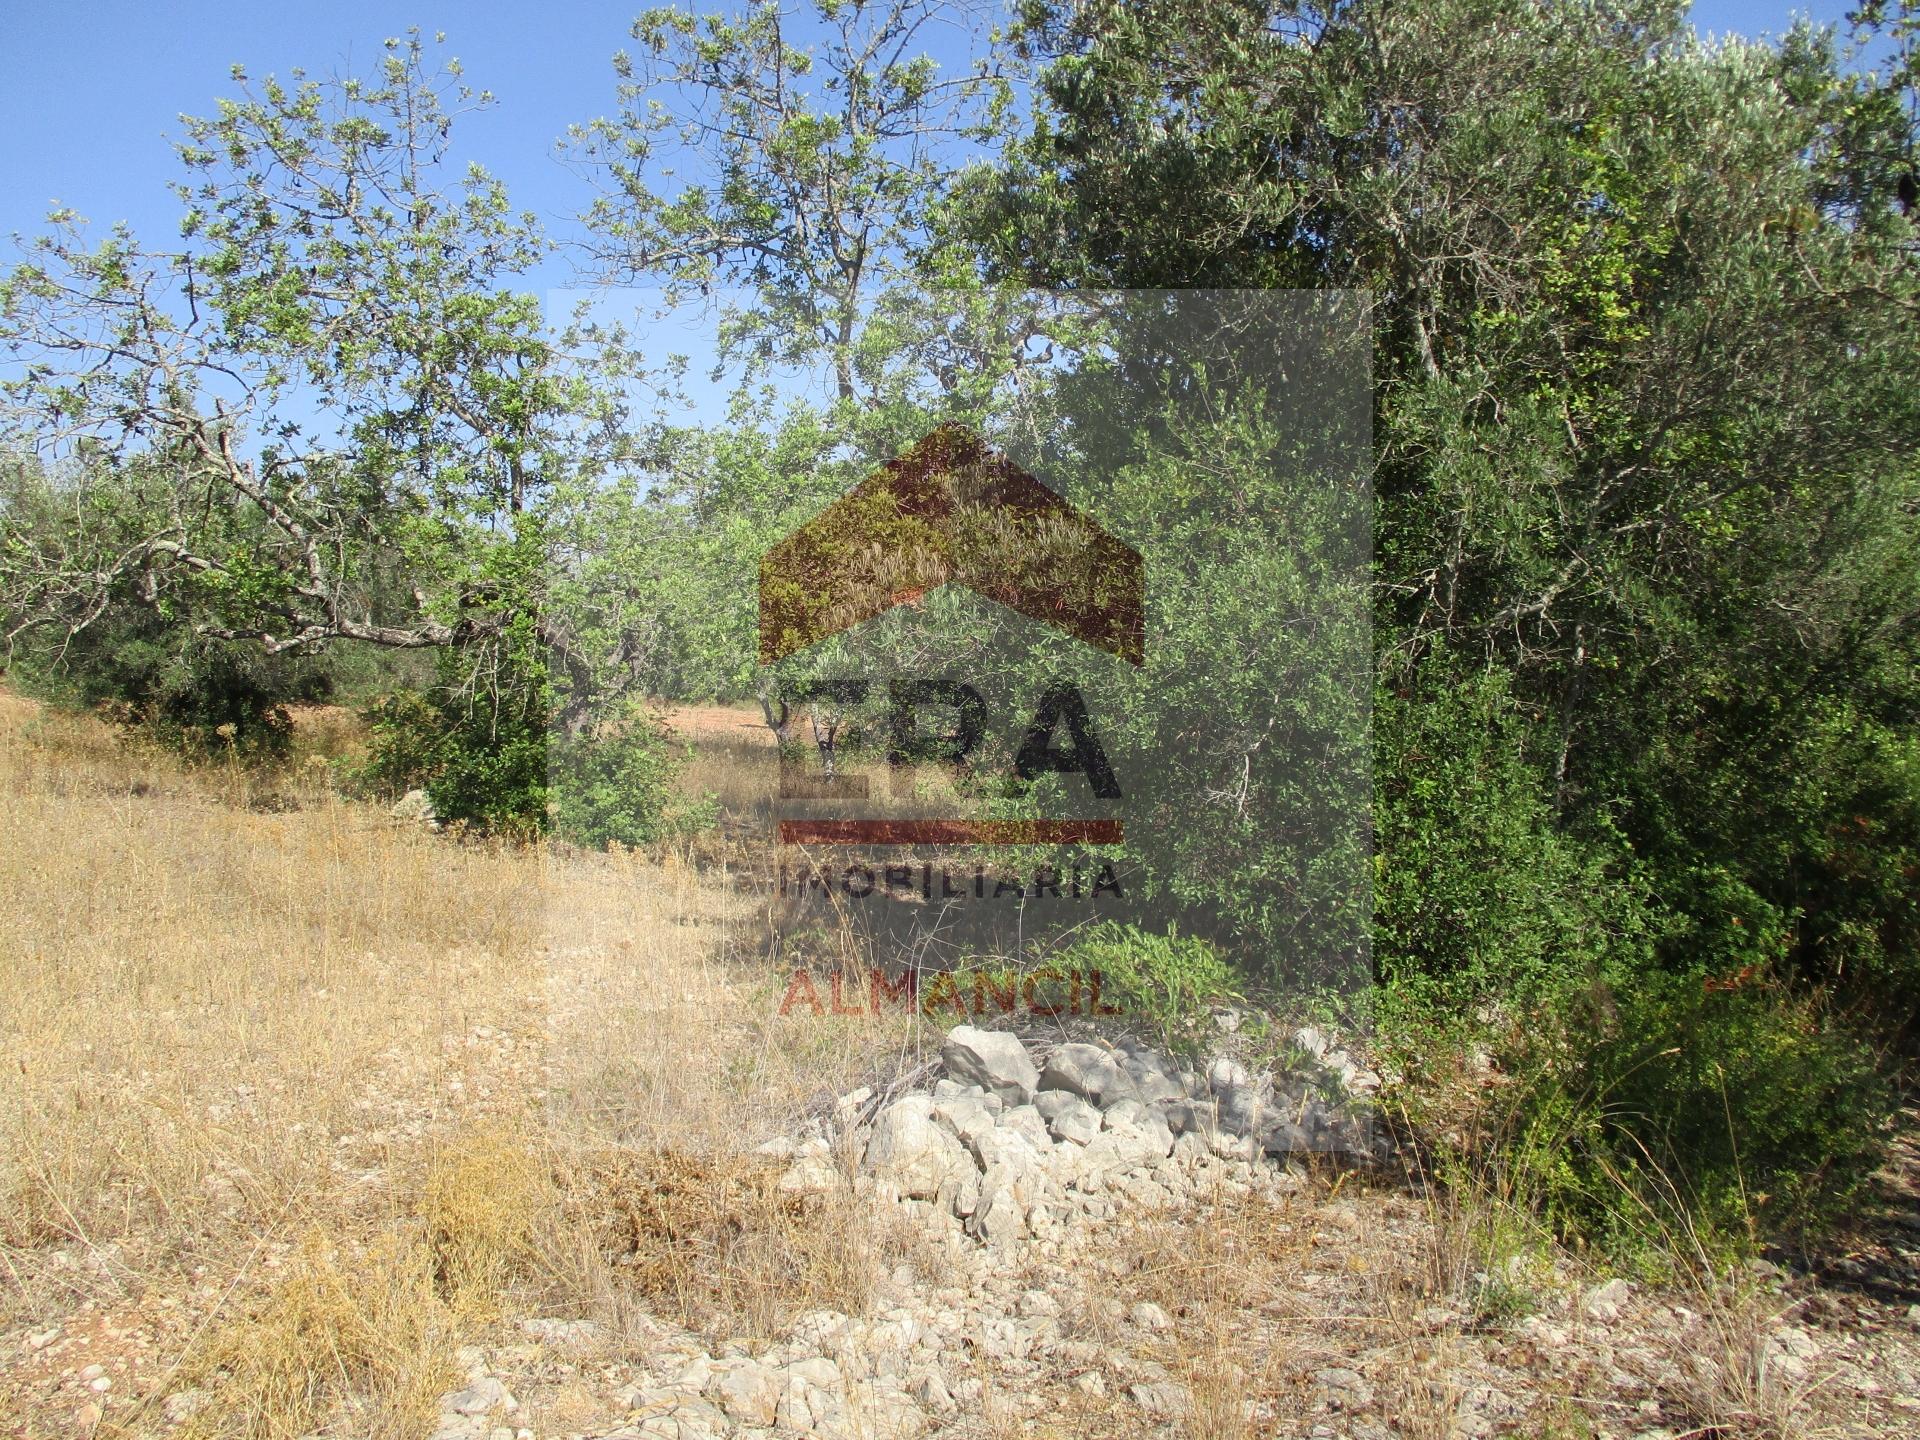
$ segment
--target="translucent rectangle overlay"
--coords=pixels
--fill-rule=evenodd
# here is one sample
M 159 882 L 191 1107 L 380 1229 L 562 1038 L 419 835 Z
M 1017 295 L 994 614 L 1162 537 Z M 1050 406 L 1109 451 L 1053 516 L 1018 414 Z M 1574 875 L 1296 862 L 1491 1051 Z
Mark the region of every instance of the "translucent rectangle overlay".
M 831 1008 L 815 983 L 808 1009 L 893 1023 L 1029 1023 L 1065 1036 L 1167 1028 L 1155 1002 L 1223 962 L 1264 1012 L 1363 1022 L 1370 985 L 1371 385 L 1364 299 L 1348 291 L 918 294 L 867 326 L 899 343 L 862 348 L 852 389 L 844 352 L 795 350 L 724 399 L 711 383 L 682 408 L 632 413 L 650 443 L 580 498 L 578 528 L 558 536 L 549 590 L 584 651 L 612 657 L 605 676 L 557 662 L 550 790 L 558 829 L 584 845 L 670 843 L 718 890 L 713 940 L 751 1004 L 791 1015 L 795 975 L 833 976 Z M 696 324 L 652 292 L 595 297 L 593 320 L 622 324 L 643 355 L 653 326 L 682 346 Z M 1297 1148 L 1353 1149 L 1352 1115 L 1326 1106 L 1327 1123 L 1294 1126 Z M 725 304 L 710 302 L 713 332 L 700 364 L 729 362 Z M 580 944 L 578 916 L 553 915 L 549 948 Z M 661 886 L 661 872 L 629 864 L 622 884 Z

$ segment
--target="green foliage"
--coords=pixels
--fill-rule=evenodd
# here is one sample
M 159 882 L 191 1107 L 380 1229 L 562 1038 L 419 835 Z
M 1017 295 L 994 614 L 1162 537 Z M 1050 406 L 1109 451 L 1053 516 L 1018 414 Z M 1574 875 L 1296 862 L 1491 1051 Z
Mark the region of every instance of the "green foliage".
M 556 739 L 551 754 L 555 833 L 588 848 L 647 846 L 669 834 L 711 823 L 711 804 L 680 808 L 673 782 L 686 751 L 654 713 L 635 704 L 622 715 L 587 733 Z
M 1847 68 L 1831 36 L 1805 26 L 1777 45 L 1699 43 L 1667 0 L 1597 6 L 1490 0 L 1261 6 L 1242 0 L 1037 4 L 1024 11 L 1040 101 L 1032 130 L 965 197 L 982 254 L 995 273 L 1090 289 L 1151 286 L 1352 286 L 1374 297 L 1375 961 L 1391 987 L 1382 1011 L 1426 1009 L 1455 1026 L 1489 1003 L 1532 1016 L 1560 995 L 1620 997 L 1561 1020 L 1530 1071 L 1519 1150 L 1567 1227 L 1590 1231 L 1692 1209 L 1712 1228 L 1786 1230 L 1828 1221 L 1872 1158 L 1887 1102 L 1857 1037 L 1908 1034 L 1920 993 L 1913 733 L 1920 724 L 1920 494 L 1913 60 L 1900 46 L 1876 75 Z M 1910 38 L 1911 5 L 1863 6 L 1868 29 Z M 1703 992 L 1701 978 L 1748 971 L 1783 987 Z M 1218 697 L 1227 724 L 1245 700 L 1226 684 Z
M 292 657 L 269 657 L 254 648 L 180 633 L 145 610 L 117 606 L 70 640 L 56 654 L 31 656 L 20 673 L 31 688 L 50 698 L 96 710 L 134 726 L 190 758 L 236 758 L 270 763 L 286 757 L 293 731 L 287 703 L 324 697 L 329 681 L 323 669 Z
M 1816 1001 L 1761 980 L 1648 975 L 1621 990 L 1570 991 L 1549 1018 L 1540 1014 L 1505 1058 L 1515 1074 L 1506 1166 L 1517 1188 L 1565 1232 L 1595 1239 L 1624 1255 L 1741 1247 L 1818 1231 L 1847 1215 L 1881 1156 L 1892 1105 L 1891 1087 L 1870 1037 Z
M 1460 675 L 1436 657 L 1425 675 L 1380 696 L 1374 715 L 1375 787 L 1374 920 L 1379 974 L 1404 997 L 1419 995 L 1463 1011 L 1493 998 L 1523 1003 L 1576 977 L 1623 976 L 1645 968 L 1663 919 L 1632 855 L 1616 832 L 1595 824 L 1584 837 L 1560 826 L 1538 770 L 1525 753 L 1525 720 L 1499 671 Z
M 289 753 L 293 723 L 284 703 L 283 677 L 273 676 L 261 657 L 220 641 L 190 645 L 173 663 L 162 663 L 137 686 L 147 694 L 134 712 L 161 740 L 186 753 L 204 756 L 233 755 L 250 760 L 278 761 Z
M 1054 962 L 1062 969 L 1101 973 L 1102 1004 L 1115 1006 L 1134 1023 L 1148 1025 L 1164 1042 L 1178 1049 L 1193 1049 L 1211 1035 L 1210 1007 L 1236 999 L 1234 971 L 1216 947 L 1201 938 L 1181 935 L 1174 929 L 1161 933 L 1109 922 L 1083 933 Z
M 616 55 L 619 109 L 571 132 L 582 159 L 598 168 L 603 190 L 588 216 L 592 248 L 612 278 L 657 280 L 681 291 L 718 280 L 752 287 L 757 302 L 731 315 L 721 333 L 725 355 L 749 369 L 825 356 L 831 364 L 838 401 L 874 400 L 907 351 L 940 350 L 949 338 L 928 316 L 922 292 L 942 186 L 964 145 L 994 136 L 1008 100 L 1005 86 L 987 70 L 948 69 L 923 49 L 958 17 L 932 0 L 883 0 L 869 5 L 814 0 L 782 11 L 751 5 L 704 15 L 667 7 L 649 9 L 633 23 L 637 52 Z M 679 96 L 680 109 L 661 103 L 664 94 Z
M 393 800 L 414 789 L 424 789 L 437 772 L 439 746 L 446 724 L 443 714 L 428 695 L 414 689 L 404 689 L 379 698 L 361 711 L 361 718 L 368 728 L 370 742 L 367 757 L 352 769 L 350 777 L 356 787 L 377 798 Z
M 468 824 L 488 833 L 526 840 L 549 829 L 548 722 L 543 712 L 514 704 L 510 696 L 455 694 L 443 710 L 444 726 L 436 752 L 436 770 L 426 787 L 438 817 L 444 822 Z
M 1909 726 L 1889 723 L 1889 712 L 1865 686 L 1852 696 L 1810 697 L 1784 713 L 1752 716 L 1753 693 L 1703 705 L 1716 713 L 1704 723 L 1672 727 L 1655 742 L 1661 765 L 1645 770 L 1638 804 L 1653 838 L 1648 859 L 1666 878 L 1669 901 L 1678 913 L 1667 948 L 1717 972 L 1745 966 L 1790 966 L 1808 978 L 1873 1002 L 1891 1031 L 1910 1026 L 1920 1002 L 1920 745 Z M 1687 776 L 1685 788 L 1664 780 L 1668 773 Z
M 425 772 L 447 818 L 517 831 L 544 824 L 544 736 L 556 702 L 575 723 L 632 679 L 623 646 L 574 633 L 547 595 L 558 537 L 592 505 L 601 471 L 627 453 L 607 367 L 633 378 L 626 351 L 579 336 L 563 362 L 534 297 L 513 288 L 548 250 L 544 235 L 479 165 L 449 164 L 450 131 L 459 114 L 492 103 L 463 84 L 456 61 L 436 70 L 418 33 L 388 40 L 374 74 L 327 79 L 233 76 L 239 93 L 206 117 L 185 117 L 182 248 L 147 250 L 123 229 L 92 243 L 74 215 L 60 215 L 0 283 L 0 353 L 23 361 L 0 378 L 0 441 L 35 459 L 0 472 L 0 633 L 70 646 L 96 626 L 103 607 L 143 607 L 171 645 L 220 641 L 306 662 L 339 642 L 441 656 L 429 715 L 408 704 L 384 716 L 373 783 Z M 549 694 L 547 655 L 566 672 L 563 694 Z
M 1572 898 L 1579 870 L 1642 889 L 1684 918 L 1652 927 L 1669 968 L 1730 941 L 1743 889 L 1769 902 L 1797 969 L 1833 973 L 1800 878 L 1819 868 L 1839 807 L 1778 803 L 1815 756 L 1847 765 L 1834 794 L 1871 790 L 1883 763 L 1806 736 L 1810 717 L 1849 703 L 1874 723 L 1910 727 L 1916 714 L 1914 551 L 1915 276 L 1901 184 L 1911 187 L 1912 120 L 1885 103 L 1887 82 L 1843 71 L 1830 44 L 1805 31 L 1781 47 L 1695 45 L 1674 5 L 1552 6 L 1509 0 L 1264 9 L 1235 0 L 1175 0 L 1152 6 L 1030 6 L 1026 39 L 1043 61 L 1039 122 L 972 198 L 982 248 L 993 263 L 1037 281 L 1098 285 L 1365 286 L 1376 298 L 1376 637 L 1388 694 L 1444 713 L 1420 727 L 1478 759 L 1418 748 L 1450 772 L 1460 823 L 1448 823 L 1384 711 L 1377 760 L 1385 833 L 1383 960 L 1404 970 L 1503 965 L 1501 929 L 1518 941 L 1513 966 L 1556 963 L 1558 940 L 1513 911 L 1542 915 L 1546 890 Z M 1507 700 L 1496 732 L 1444 736 L 1447 689 L 1467 670 L 1499 675 Z M 1476 849 L 1491 840 L 1513 887 L 1481 924 L 1463 902 Z M 1423 903 L 1401 858 L 1456 890 Z M 1701 804 L 1704 761 L 1722 797 Z M 1544 875 L 1524 871 L 1531 833 Z
M 531 838 L 549 829 L 548 756 L 552 700 L 545 669 L 523 642 L 494 647 L 477 667 L 470 656 L 443 655 L 436 684 L 426 693 L 403 691 L 379 701 L 364 713 L 372 734 L 369 756 L 354 775 L 360 785 L 386 798 L 424 787 L 440 820 L 514 838 Z
M 487 682 L 476 686 L 467 667 L 452 656 L 442 662 L 440 682 L 430 692 L 400 691 L 364 711 L 372 736 L 369 756 L 354 773 L 356 784 L 386 799 L 416 788 L 425 788 L 439 820 L 519 839 L 551 832 L 586 848 L 639 847 L 711 821 L 710 804 L 682 804 L 674 783 L 686 752 L 654 714 L 639 704 L 629 704 L 617 717 L 569 736 L 558 727 L 547 677 L 510 652 L 500 664 L 481 670 Z

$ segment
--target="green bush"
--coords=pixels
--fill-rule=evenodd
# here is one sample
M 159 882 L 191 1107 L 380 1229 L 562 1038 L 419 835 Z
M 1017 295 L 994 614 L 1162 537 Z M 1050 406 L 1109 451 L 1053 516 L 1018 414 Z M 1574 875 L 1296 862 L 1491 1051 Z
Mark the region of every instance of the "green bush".
M 361 787 L 386 798 L 424 787 L 440 820 L 512 838 L 530 838 L 548 829 L 548 686 L 543 669 L 518 659 L 509 651 L 505 656 L 446 653 L 439 658 L 437 682 L 429 692 L 400 691 L 363 711 L 371 730 L 370 754 L 354 775 Z
M 1495 672 L 1473 672 L 1437 657 L 1400 689 L 1379 694 L 1375 710 L 1374 956 L 1378 973 L 1400 999 L 1413 995 L 1463 1014 L 1489 999 L 1523 1005 L 1576 977 L 1619 976 L 1645 970 L 1664 918 L 1653 905 L 1633 857 L 1619 837 L 1597 822 L 1569 834 L 1554 815 L 1549 786 L 1528 753 L 1525 717 L 1506 680 Z
M 1759 720 L 1693 729 L 1675 725 L 1660 737 L 1633 804 L 1642 853 L 1660 875 L 1662 896 L 1677 915 L 1662 949 L 1720 971 L 1753 964 L 1776 969 L 1872 1006 L 1887 1033 L 1913 1026 L 1920 1004 L 1920 740 L 1905 713 L 1877 714 L 1868 697 L 1797 701 Z
M 361 788 L 387 799 L 424 787 L 440 820 L 519 839 L 552 832 L 585 847 L 641 846 L 711 818 L 710 805 L 677 806 L 673 782 L 683 758 L 671 735 L 657 718 L 636 704 L 615 720 L 571 737 L 554 731 L 546 676 L 509 670 L 490 687 L 473 684 L 467 664 L 450 655 L 443 660 L 441 682 L 430 692 L 400 691 L 364 711 L 372 736 L 369 757 L 354 774 Z
M 649 844 L 674 831 L 707 822 L 711 814 L 710 804 L 677 810 L 673 782 L 685 752 L 657 716 L 635 705 L 617 722 L 576 737 L 555 739 L 551 755 L 554 829 L 561 837 L 596 850 L 614 844 L 635 847 Z
M 1163 934 L 1111 922 L 1096 926 L 1077 939 L 1059 958 L 1062 968 L 1101 972 L 1102 1003 L 1115 1006 L 1130 1019 L 1150 1026 L 1163 1042 L 1176 1049 L 1193 1049 L 1205 1036 L 1211 1005 L 1236 999 L 1233 971 L 1217 949 L 1204 939 L 1180 935 L 1175 929 Z
M 256 645 L 208 639 L 132 607 L 113 607 L 89 628 L 72 637 L 52 655 L 22 668 L 31 689 L 53 700 L 99 710 L 128 725 L 138 726 L 166 746 L 194 759 L 227 758 L 271 762 L 286 757 L 293 729 L 285 703 L 324 693 L 324 676 L 301 656 L 270 656 Z
M 1844 1216 L 1883 1157 L 1894 1098 L 1876 1052 L 1860 1033 L 1817 1000 L 1747 976 L 1717 982 L 1695 977 L 1646 976 L 1618 995 L 1594 989 L 1564 1002 L 1551 1022 L 1530 1025 L 1531 1043 L 1505 1057 L 1522 1082 L 1513 1087 L 1507 1164 L 1516 1193 L 1537 1205 L 1558 1229 L 1624 1253 L 1671 1253 L 1676 1240 L 1730 1250 L 1815 1232 Z
M 232 646 L 217 644 L 194 648 L 166 673 L 142 716 L 149 729 L 171 747 L 191 756 L 214 757 L 228 754 L 249 761 L 279 762 L 290 750 L 293 728 L 284 689 L 249 656 Z
M 381 698 L 361 710 L 361 720 L 368 726 L 369 746 L 367 758 L 352 769 L 350 779 L 363 793 L 382 799 L 396 799 L 413 789 L 426 787 L 437 773 L 440 739 L 445 726 L 441 712 L 427 695 L 409 688 Z

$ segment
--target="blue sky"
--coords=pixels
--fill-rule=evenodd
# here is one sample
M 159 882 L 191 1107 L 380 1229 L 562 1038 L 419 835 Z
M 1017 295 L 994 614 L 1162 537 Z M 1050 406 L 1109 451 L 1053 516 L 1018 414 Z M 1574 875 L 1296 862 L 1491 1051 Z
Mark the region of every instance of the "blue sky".
M 178 208 L 164 187 L 177 173 L 169 147 L 180 112 L 204 113 L 229 89 L 228 68 L 242 61 L 255 76 L 303 65 L 312 73 L 374 65 L 383 38 L 417 24 L 427 35 L 443 29 L 473 83 L 497 93 L 500 105 L 463 123 L 461 153 L 482 159 L 508 183 L 516 201 L 559 226 L 585 202 L 584 183 L 552 157 L 552 143 L 569 125 L 612 108 L 611 54 L 627 42 L 629 24 L 645 0 L 565 0 L 564 4 L 493 0 L 245 0 L 197 0 L 8 0 L 0 31 L 0 232 L 34 231 L 56 199 L 100 225 L 126 219 L 152 244 L 175 238 Z M 1763 0 L 1699 0 L 1693 17 L 1703 31 L 1755 34 L 1784 30 L 1798 12 L 1833 21 L 1844 12 L 1846 0 L 1794 5 Z M 540 281 L 565 284 L 566 267 L 556 263 Z

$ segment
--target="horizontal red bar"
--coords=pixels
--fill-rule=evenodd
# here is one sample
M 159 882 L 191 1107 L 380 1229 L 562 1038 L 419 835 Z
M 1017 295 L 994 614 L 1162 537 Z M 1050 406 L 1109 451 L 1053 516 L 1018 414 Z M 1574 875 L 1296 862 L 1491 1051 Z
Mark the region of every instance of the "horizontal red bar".
M 1123 823 L 1119 820 L 1025 821 L 957 820 L 803 820 L 780 820 L 778 827 L 778 842 L 787 845 L 850 845 L 977 844 L 1013 845 L 1118 844 L 1124 839 Z

